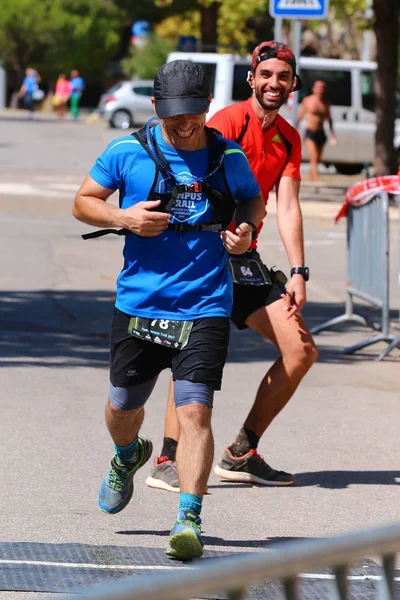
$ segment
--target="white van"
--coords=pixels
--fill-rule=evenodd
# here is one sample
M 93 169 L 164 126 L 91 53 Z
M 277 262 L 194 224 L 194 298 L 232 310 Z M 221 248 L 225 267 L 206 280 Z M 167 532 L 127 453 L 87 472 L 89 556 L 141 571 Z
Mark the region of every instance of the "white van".
M 300 57 L 298 69 L 304 85 L 299 92 L 299 102 L 310 93 L 314 80 L 324 80 L 327 84 L 327 96 L 331 106 L 331 111 L 337 142 L 334 146 L 329 144 L 325 146 L 323 159 L 325 164 L 333 164 L 342 174 L 355 174 L 361 171 L 364 166 L 373 162 L 375 143 L 374 137 L 376 126 L 375 103 L 375 81 L 376 63 L 372 62 L 308 57 Z M 247 99 L 250 93 L 247 77 L 250 66 L 250 58 L 229 54 L 172 52 L 168 57 L 168 61 L 179 59 L 188 59 L 202 65 L 209 79 L 213 95 L 209 116 L 227 105 Z M 400 100 L 397 106 L 395 144 L 396 148 L 400 148 Z M 280 114 L 291 122 L 291 107 L 287 104 L 280 109 Z M 302 121 L 299 128 L 302 135 L 305 125 Z M 307 158 L 305 147 L 303 149 L 304 158 Z

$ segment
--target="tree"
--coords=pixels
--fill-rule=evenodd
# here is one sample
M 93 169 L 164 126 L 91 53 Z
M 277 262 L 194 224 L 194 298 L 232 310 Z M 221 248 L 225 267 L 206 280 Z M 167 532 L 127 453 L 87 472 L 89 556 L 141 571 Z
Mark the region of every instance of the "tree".
M 207 52 L 216 52 L 218 45 L 218 20 L 221 6 L 221 2 L 218 0 L 203 0 L 198 2 L 198 8 L 200 13 L 201 33 L 201 41 L 202 49 Z
M 188 10 L 193 10 L 196 4 L 196 0 L 139 0 L 115 0 L 116 5 L 124 11 L 132 22 L 138 20 L 147 20 L 153 24 L 156 24 L 171 16 L 178 15 L 183 13 Z
M 376 154 L 374 165 L 375 175 L 382 175 L 393 174 L 397 172 L 397 158 L 393 140 L 395 127 L 396 93 L 398 70 L 400 6 L 398 0 L 373 0 L 374 16 L 374 27 L 377 43 L 377 80 L 376 91 L 377 95 L 376 110 L 377 127 L 375 136 Z
M 122 60 L 122 66 L 125 73 L 131 76 L 136 76 L 142 79 L 153 79 L 158 69 L 166 60 L 169 53 L 175 49 L 175 44 L 166 38 L 162 38 L 156 34 L 152 34 L 149 39 L 146 45 L 143 49 L 135 48 L 132 45 L 128 56 Z
M 28 0 L 1 0 L 0 43 L 0 55 L 3 59 L 7 71 L 17 73 L 21 78 L 26 66 L 35 66 L 46 80 L 54 80 L 59 72 L 68 71 L 72 68 L 78 68 L 85 76 L 86 80 L 95 80 L 103 73 L 119 42 L 119 32 L 124 14 L 117 8 L 112 0 L 43 0 L 36 2 Z
M 248 0 L 244 3 L 240 0 L 220 0 L 216 3 L 212 0 L 196 0 L 196 10 L 190 9 L 183 13 L 168 18 L 156 25 L 155 29 L 159 35 L 177 39 L 181 35 L 193 35 L 200 38 L 200 48 L 210 52 L 213 48 L 224 51 L 248 52 L 250 47 L 254 47 L 258 38 L 262 35 L 262 39 L 267 39 L 271 32 L 271 23 L 269 17 L 265 19 L 266 0 Z

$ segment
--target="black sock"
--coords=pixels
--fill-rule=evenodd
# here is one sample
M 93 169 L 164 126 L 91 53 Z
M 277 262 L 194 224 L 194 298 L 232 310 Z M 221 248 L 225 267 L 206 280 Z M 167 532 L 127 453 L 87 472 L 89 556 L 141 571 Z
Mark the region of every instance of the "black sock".
M 168 437 L 164 437 L 163 442 L 163 444 L 160 456 L 167 456 L 171 461 L 175 461 L 176 459 L 177 441 L 173 439 Z
M 241 429 L 233 444 L 228 448 L 233 456 L 238 457 L 248 453 L 252 449 L 256 449 L 260 438 L 252 431 L 248 429 L 242 428 Z

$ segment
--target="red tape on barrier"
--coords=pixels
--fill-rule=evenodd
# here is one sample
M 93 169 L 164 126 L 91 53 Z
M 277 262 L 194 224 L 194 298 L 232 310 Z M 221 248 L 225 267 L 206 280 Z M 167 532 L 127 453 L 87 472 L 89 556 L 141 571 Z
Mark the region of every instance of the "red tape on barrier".
M 344 202 L 340 210 L 334 219 L 335 225 L 341 217 L 346 217 L 349 205 L 357 206 L 361 206 L 367 203 L 379 192 L 385 192 L 391 194 L 400 194 L 400 175 L 394 175 L 392 176 L 383 176 L 367 179 L 353 184 L 347 191 L 344 198 Z

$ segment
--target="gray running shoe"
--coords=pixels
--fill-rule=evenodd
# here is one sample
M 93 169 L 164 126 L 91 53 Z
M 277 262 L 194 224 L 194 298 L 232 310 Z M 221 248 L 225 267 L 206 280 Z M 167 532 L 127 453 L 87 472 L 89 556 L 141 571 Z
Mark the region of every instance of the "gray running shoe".
M 111 461 L 111 468 L 105 477 L 100 487 L 98 499 L 100 509 L 104 512 L 112 514 L 118 513 L 125 508 L 131 499 L 134 488 L 133 478 L 138 469 L 142 467 L 147 462 L 151 456 L 153 446 L 151 441 L 143 435 L 138 435 L 138 458 L 136 463 L 132 464 L 121 464 L 115 454 Z
M 222 479 L 245 483 L 254 483 L 266 486 L 291 486 L 295 481 L 294 475 L 281 471 L 277 471 L 268 465 L 255 449 L 251 449 L 248 453 L 240 457 L 234 457 L 228 448 L 226 448 L 217 465 L 214 469 L 214 473 Z
M 180 492 L 178 475 L 175 463 L 167 457 L 163 456 L 161 457 L 156 457 L 150 475 L 146 480 L 146 484 L 150 487 L 166 490 L 172 492 Z

